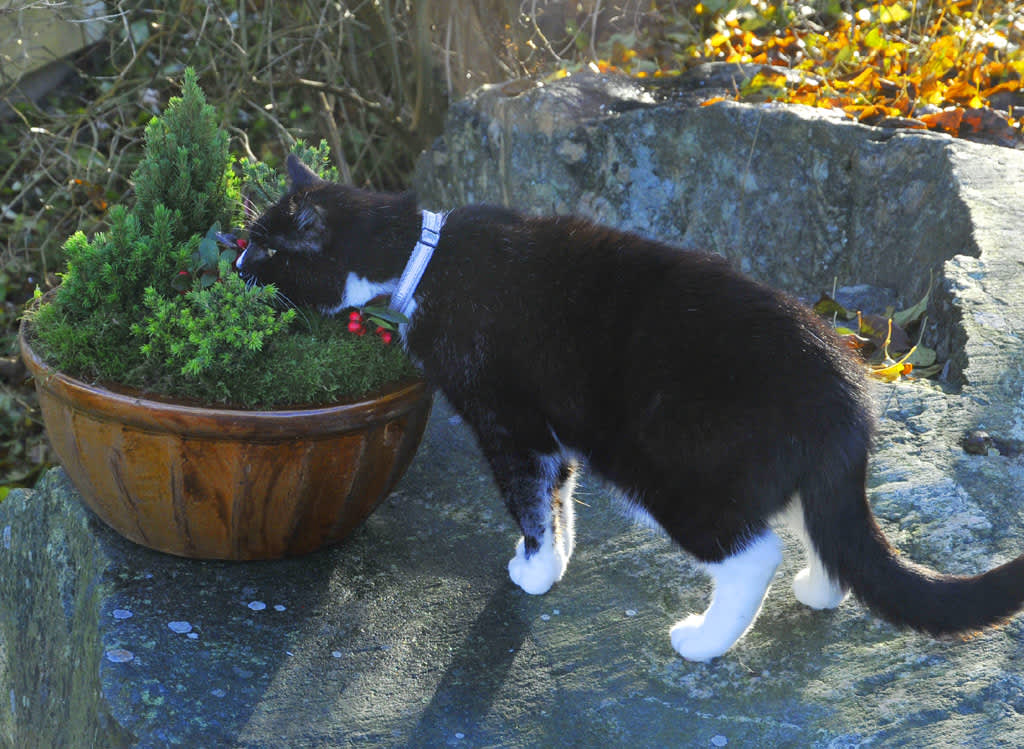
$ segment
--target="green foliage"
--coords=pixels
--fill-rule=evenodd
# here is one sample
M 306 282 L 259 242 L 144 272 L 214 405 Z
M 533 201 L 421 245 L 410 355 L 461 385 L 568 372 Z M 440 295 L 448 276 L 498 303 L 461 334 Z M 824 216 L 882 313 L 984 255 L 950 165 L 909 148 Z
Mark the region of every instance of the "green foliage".
M 229 380 L 238 369 L 255 366 L 267 340 L 287 327 L 297 314 L 293 308 L 280 313 L 274 306 L 275 290 L 271 287 L 247 287 L 238 276 L 231 273 L 227 262 L 222 261 L 219 279 L 210 286 L 195 288 L 185 293 L 169 297 L 160 295 L 153 286 L 145 290 L 144 304 L 148 312 L 144 322 L 132 325 L 132 332 L 147 341 L 140 347 L 144 355 L 158 358 L 167 369 L 176 369 L 185 377 L 215 383 Z
M 191 253 L 198 239 L 194 237 L 176 245 L 172 238 L 181 231 L 177 214 L 158 204 L 155 208 L 149 232 L 144 232 L 137 216 L 123 206 L 114 206 L 110 213 L 110 229 L 89 239 L 80 231 L 71 236 L 64 245 L 69 267 L 52 303 L 43 305 L 34 315 L 35 334 L 48 358 L 63 370 L 81 377 L 141 385 L 140 378 L 145 362 L 140 349 L 142 342 L 132 329 L 132 324 L 140 318 L 145 289 L 152 286 L 165 294 L 170 293 L 174 272 Z
M 265 162 L 242 159 L 239 163 L 242 175 L 242 192 L 247 200 L 251 201 L 253 209 L 258 213 L 279 200 L 286 193 L 288 186 L 287 176 L 280 173 Z M 301 139 L 297 139 L 291 150 L 304 163 L 323 179 L 330 181 L 338 181 L 338 170 L 333 164 L 328 144 L 322 139 L 317 147 L 310 146 Z
M 172 97 L 163 116 L 152 119 L 145 131 L 145 154 L 133 176 L 136 195 L 135 214 L 144 226 L 152 222 L 159 205 L 179 214 L 180 230 L 172 239 L 179 240 L 193 234 L 205 232 L 214 222 L 229 222 L 238 200 L 237 181 L 231 169 L 227 133 L 220 129 L 216 110 L 208 104 L 197 82 L 194 70 L 188 68 L 185 72 L 181 97 Z
M 253 211 L 258 214 L 266 207 L 276 202 L 287 191 L 287 177 L 265 162 L 244 159 L 239 162 L 242 173 L 242 192 L 246 200 L 251 201 Z
M 187 70 L 181 98 L 172 98 L 164 115 L 153 120 L 146 130 L 146 153 L 135 174 L 137 201 L 133 207 L 115 206 L 110 211 L 110 229 L 89 239 L 79 230 L 64 244 L 69 266 L 55 297 L 32 314 L 34 342 L 48 362 L 73 376 L 134 387 L 152 393 L 188 397 L 208 403 L 267 408 L 323 403 L 360 397 L 386 383 L 415 373 L 400 348 L 348 334 L 340 324 L 297 325 L 298 311 L 278 305 L 274 287 L 247 287 L 232 269 L 238 251 L 217 244 L 222 220 L 228 221 L 239 205 L 238 180 L 232 175 L 226 135 L 219 131 L 215 111 L 206 104 L 192 71 Z M 267 200 L 281 194 L 284 178 L 264 164 L 244 163 L 247 183 L 258 185 Z M 295 153 L 325 178 L 336 178 L 325 143 L 313 149 L 299 142 Z
M 413 378 L 418 374 L 400 346 L 383 344 L 375 335 L 356 336 L 347 331 L 345 317 L 324 318 L 314 314 L 298 317 L 292 324 L 289 334 L 273 336 L 258 359 L 261 365 L 235 370 L 230 374 L 231 382 L 215 383 L 232 389 L 232 397 L 221 399 L 241 406 L 271 408 L 313 403 L 329 403 L 360 398 L 380 388 L 382 383 L 396 382 Z M 206 377 L 213 389 L 212 377 Z
M 195 246 L 196 238 L 175 241 L 175 237 L 183 234 L 178 214 L 157 203 L 145 232 L 138 214 L 116 205 L 110 211 L 110 231 L 97 234 L 91 241 L 80 230 L 70 237 L 64 247 L 68 263 L 59 297 L 67 312 L 78 317 L 88 316 L 93 310 L 128 311 L 136 309 L 145 289 L 155 283 L 160 293 L 168 293 L 175 269 L 180 268 Z

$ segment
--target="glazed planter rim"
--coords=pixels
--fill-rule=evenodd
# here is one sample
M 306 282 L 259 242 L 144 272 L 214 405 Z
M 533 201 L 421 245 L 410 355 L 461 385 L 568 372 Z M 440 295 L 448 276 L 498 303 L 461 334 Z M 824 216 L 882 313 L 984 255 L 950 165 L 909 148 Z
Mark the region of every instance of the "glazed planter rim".
M 30 340 L 31 325 L 28 319 L 22 321 L 19 333 L 21 352 L 27 367 L 37 382 L 65 399 L 70 397 L 96 412 L 143 430 L 162 430 L 168 421 L 181 421 L 183 433 L 193 437 L 249 439 L 256 442 L 273 441 L 294 437 L 308 438 L 311 432 L 329 434 L 349 431 L 369 423 L 387 421 L 405 410 L 409 399 L 418 397 L 426 390 L 426 384 L 422 378 L 411 378 L 386 384 L 379 390 L 361 399 L 324 405 L 288 407 L 277 409 L 253 409 L 197 405 L 169 396 L 152 395 L 117 385 L 91 384 L 61 372 L 44 360 L 32 347 Z

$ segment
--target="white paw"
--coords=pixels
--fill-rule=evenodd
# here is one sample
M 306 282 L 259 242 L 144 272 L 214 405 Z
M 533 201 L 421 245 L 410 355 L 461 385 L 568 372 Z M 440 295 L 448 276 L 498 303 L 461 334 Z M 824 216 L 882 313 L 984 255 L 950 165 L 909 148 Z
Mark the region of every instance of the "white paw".
M 673 648 L 684 658 L 691 661 L 706 662 L 725 653 L 733 643 L 732 639 L 724 642 L 720 633 L 713 632 L 704 626 L 705 622 L 705 615 L 693 614 L 674 625 L 670 631 L 670 637 Z
M 798 601 L 813 609 L 830 609 L 838 607 L 848 596 L 848 590 L 837 585 L 826 575 L 820 572 L 813 571 L 808 567 L 798 572 L 793 581 L 793 591 Z
M 553 584 L 561 579 L 567 566 L 567 560 L 562 551 L 556 549 L 549 543 L 543 545 L 534 555 L 527 559 L 525 555 L 525 543 L 521 537 L 516 548 L 516 555 L 508 562 L 508 569 L 511 580 L 527 593 L 534 595 L 545 594 Z

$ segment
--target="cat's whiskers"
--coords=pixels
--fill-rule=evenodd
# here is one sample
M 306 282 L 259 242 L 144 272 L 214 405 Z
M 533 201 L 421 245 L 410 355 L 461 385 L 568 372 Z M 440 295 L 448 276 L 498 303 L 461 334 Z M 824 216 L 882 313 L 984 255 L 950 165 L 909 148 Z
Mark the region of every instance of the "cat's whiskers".
M 243 214 L 246 219 L 246 223 L 250 224 L 254 222 L 259 216 L 255 203 L 251 198 L 245 197 L 242 202 Z
M 299 317 L 303 320 L 307 329 L 312 330 L 313 326 L 311 321 L 305 311 L 288 296 L 281 291 L 276 287 L 274 287 L 274 301 L 281 307 L 285 309 L 294 309 Z M 256 276 L 245 273 L 239 274 L 243 281 L 247 291 L 251 291 L 257 287 L 264 286 L 258 280 Z
M 280 304 L 286 308 L 290 308 L 296 310 L 297 315 L 303 320 L 308 330 L 313 330 L 312 322 L 305 312 L 300 306 L 293 302 L 290 298 L 275 287 L 275 300 Z
M 275 300 L 286 308 L 291 308 L 298 309 L 298 306 L 285 294 L 275 287 Z

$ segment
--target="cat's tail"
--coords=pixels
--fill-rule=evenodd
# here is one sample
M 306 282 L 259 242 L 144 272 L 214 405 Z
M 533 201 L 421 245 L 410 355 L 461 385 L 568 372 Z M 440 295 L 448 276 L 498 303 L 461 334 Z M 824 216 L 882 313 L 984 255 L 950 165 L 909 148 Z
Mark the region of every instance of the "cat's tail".
M 852 591 L 868 608 L 887 621 L 935 635 L 951 634 L 976 630 L 1004 621 L 1024 606 L 1024 555 L 979 575 L 961 576 L 942 574 L 904 560 L 885 538 L 871 512 L 865 493 L 865 467 L 855 467 L 839 480 L 820 475 L 811 478 L 801 490 L 805 529 L 830 577 Z

